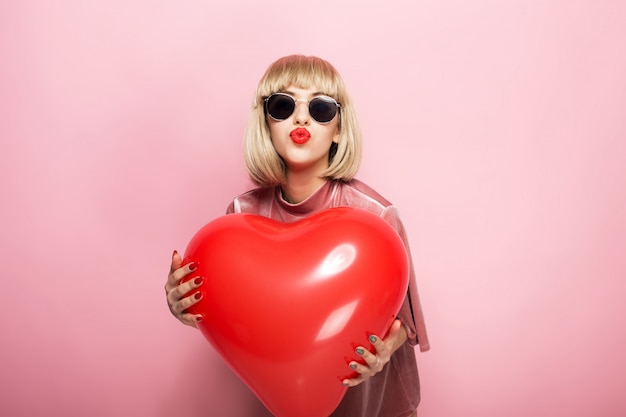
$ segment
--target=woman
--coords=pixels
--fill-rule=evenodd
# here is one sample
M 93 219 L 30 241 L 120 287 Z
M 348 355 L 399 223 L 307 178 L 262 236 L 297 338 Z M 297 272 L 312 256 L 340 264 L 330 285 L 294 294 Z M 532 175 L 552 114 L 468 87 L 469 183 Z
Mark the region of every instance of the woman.
M 294 55 L 281 58 L 270 66 L 258 85 L 254 104 L 245 137 L 245 160 L 251 179 L 259 187 L 235 198 L 228 207 L 227 213 L 252 213 L 285 222 L 292 222 L 324 209 L 341 206 L 352 206 L 375 213 L 394 227 L 408 249 L 408 241 L 396 208 L 371 188 L 354 178 L 360 162 L 361 140 L 356 115 L 340 75 L 330 63 L 317 57 Z M 363 359 L 364 364 L 353 361 L 346 365 L 358 373 L 356 377 L 342 381 L 349 389 L 332 417 L 414 417 L 420 400 L 419 379 L 413 346 L 419 345 L 421 351 L 429 350 L 429 345 L 412 266 L 409 287 L 402 307 L 385 340 L 374 334 L 369 338 L 377 352 L 372 353 L 362 346 L 354 352 Z M 195 327 L 201 316 L 188 313 L 187 309 L 202 297 L 198 290 L 204 277 L 195 277 L 180 285 L 181 280 L 196 269 L 193 264 L 183 266 L 180 254 L 174 252 L 166 286 L 168 305 L 173 315 L 185 324 Z

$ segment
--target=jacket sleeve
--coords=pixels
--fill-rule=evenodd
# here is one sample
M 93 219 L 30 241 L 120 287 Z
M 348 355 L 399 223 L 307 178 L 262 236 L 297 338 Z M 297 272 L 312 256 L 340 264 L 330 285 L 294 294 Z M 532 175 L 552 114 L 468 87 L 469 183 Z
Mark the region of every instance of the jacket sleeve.
M 389 206 L 381 213 L 381 217 L 389 223 L 397 232 L 403 242 L 407 252 L 410 272 L 409 277 L 409 283 L 406 297 L 398 315 L 398 317 L 405 327 L 408 337 L 408 342 L 413 346 L 419 345 L 420 351 L 424 352 L 430 349 L 430 346 L 426 330 L 425 322 L 421 304 L 419 298 L 414 268 L 405 228 L 399 216 L 398 210 L 393 206 Z

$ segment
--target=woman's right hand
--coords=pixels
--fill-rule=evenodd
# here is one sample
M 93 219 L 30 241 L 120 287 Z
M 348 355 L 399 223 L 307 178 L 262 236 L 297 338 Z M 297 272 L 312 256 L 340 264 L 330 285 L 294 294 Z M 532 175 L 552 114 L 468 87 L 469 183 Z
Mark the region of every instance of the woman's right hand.
M 201 286 L 204 278 L 199 276 L 194 277 L 182 284 L 179 283 L 182 279 L 197 269 L 197 265 L 193 262 L 182 267 L 182 259 L 178 252 L 174 251 L 172 258 L 170 270 L 165 287 L 167 302 L 170 310 L 173 315 L 184 324 L 190 326 L 197 328 L 197 323 L 203 319 L 200 314 L 195 315 L 187 312 L 188 308 L 199 301 L 203 297 L 200 291 L 191 292 Z M 185 297 L 187 293 L 191 294 Z

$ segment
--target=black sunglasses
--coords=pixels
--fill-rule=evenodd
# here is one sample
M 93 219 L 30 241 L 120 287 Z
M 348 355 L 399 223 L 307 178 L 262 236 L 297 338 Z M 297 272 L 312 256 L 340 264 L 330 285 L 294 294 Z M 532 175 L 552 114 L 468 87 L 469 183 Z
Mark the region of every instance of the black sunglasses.
M 326 96 L 317 96 L 311 100 L 301 99 L 295 99 L 290 95 L 283 93 L 275 93 L 264 99 L 266 113 L 273 119 L 277 121 L 285 120 L 291 116 L 295 110 L 297 101 L 304 101 L 309 103 L 308 107 L 309 113 L 314 120 L 321 124 L 326 124 L 333 120 L 341 106 L 333 98 Z

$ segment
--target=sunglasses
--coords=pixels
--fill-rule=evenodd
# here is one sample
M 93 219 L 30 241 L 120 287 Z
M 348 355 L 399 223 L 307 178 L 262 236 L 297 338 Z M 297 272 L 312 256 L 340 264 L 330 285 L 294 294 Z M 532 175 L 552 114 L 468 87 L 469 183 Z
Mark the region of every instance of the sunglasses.
M 289 95 L 284 93 L 274 93 L 265 99 L 265 111 L 271 118 L 277 121 L 281 121 L 285 120 L 291 116 L 295 110 L 297 101 L 304 101 L 308 103 L 308 108 L 310 116 L 316 121 L 321 124 L 326 124 L 333 120 L 341 106 L 333 98 L 326 96 L 318 96 L 310 100 L 302 99 L 295 99 Z

